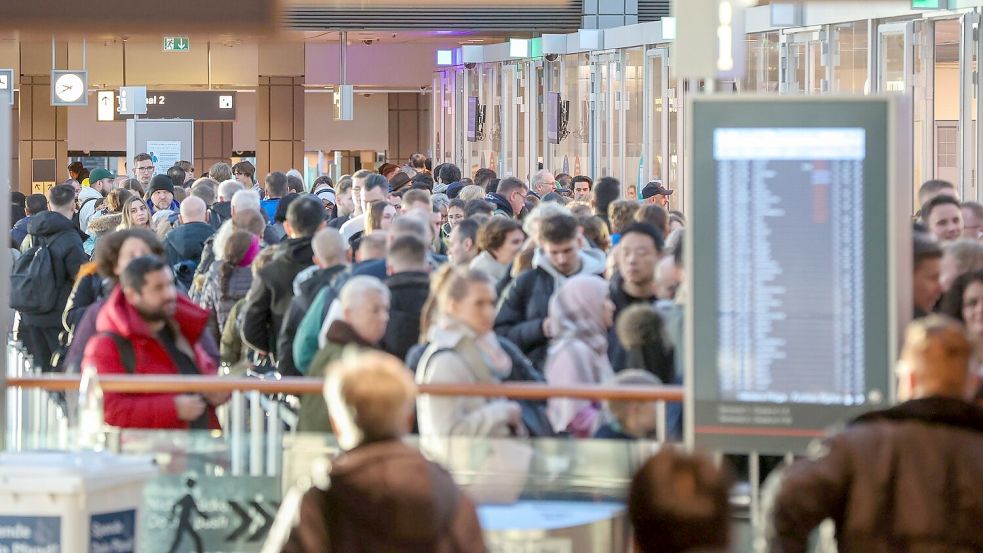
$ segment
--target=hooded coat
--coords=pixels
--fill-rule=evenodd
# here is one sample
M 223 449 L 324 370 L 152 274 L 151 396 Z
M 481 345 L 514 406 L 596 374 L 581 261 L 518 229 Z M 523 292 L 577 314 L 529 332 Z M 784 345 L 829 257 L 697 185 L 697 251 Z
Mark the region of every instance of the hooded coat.
M 115 333 L 131 345 L 135 363 L 134 374 L 179 374 L 179 368 L 163 344 L 140 316 L 136 309 L 127 302 L 121 288 L 117 286 L 99 312 L 96 327 L 99 333 Z M 174 393 L 127 394 L 106 392 L 103 397 L 106 424 L 124 428 L 173 429 L 189 429 L 189 423 L 178 418 Z M 174 331 L 178 348 L 193 360 L 201 375 L 214 375 L 217 371 L 217 360 L 207 353 L 201 342 L 210 315 L 192 303 L 187 297 L 178 294 L 175 315 L 168 323 Z M 107 334 L 97 334 L 90 339 L 86 348 L 82 366 L 94 365 L 100 374 L 127 374 L 115 340 Z M 220 428 L 213 406 L 206 409 L 207 424 L 214 429 Z
M 242 318 L 242 336 L 247 345 L 259 351 L 276 353 L 276 337 L 293 296 L 293 282 L 297 274 L 305 268 L 313 265 L 313 254 L 310 236 L 289 240 L 277 246 L 277 250 L 270 262 L 259 271 L 247 295 Z
M 25 324 L 46 328 L 61 328 L 63 314 L 80 268 L 88 259 L 83 248 L 83 234 L 71 220 L 57 212 L 45 211 L 31 217 L 28 227 L 29 233 L 22 246 L 22 252 L 33 247 L 35 237 L 43 238 L 47 242 L 51 255 L 54 273 L 51 277 L 56 282 L 57 300 L 52 310 L 46 313 L 34 314 L 22 314 L 22 319 Z
M 109 213 L 97 212 L 88 220 L 88 224 L 85 231 L 89 238 L 85 241 L 84 245 L 85 253 L 92 256 L 99 239 L 106 234 L 117 230 L 122 221 L 122 213 Z
M 430 275 L 424 272 L 409 271 L 392 275 L 385 282 L 391 293 L 390 317 L 382 343 L 382 349 L 404 361 L 410 348 L 419 341 L 420 331 L 421 315 L 425 303 L 430 294 Z
M 575 274 L 563 276 L 552 266 L 547 256 L 540 250 L 536 251 L 533 260 L 533 268 L 516 278 L 503 294 L 503 297 L 495 323 L 495 331 L 518 346 L 538 370 L 542 370 L 544 366 L 549 342 L 543 330 L 543 322 L 548 316 L 549 302 L 555 292 L 566 279 L 578 274 L 603 275 L 605 268 L 605 260 L 603 254 L 591 249 L 586 249 L 580 252 L 581 267 Z
M 169 265 L 173 266 L 184 261 L 192 261 L 197 265 L 201 258 L 206 241 L 216 232 L 210 224 L 202 222 L 191 222 L 180 225 L 169 233 L 164 241 L 166 256 Z
M 418 450 L 394 439 L 363 444 L 333 460 L 327 490 L 315 487 L 306 492 L 300 501 L 299 524 L 291 531 L 288 541 L 281 550 L 285 553 L 322 553 L 326 552 L 369 553 L 483 553 L 486 549 L 473 502 L 458 489 L 450 475 L 438 465 L 427 460 Z
M 78 217 L 80 230 L 86 230 L 91 219 L 96 213 L 104 199 L 102 193 L 88 186 L 81 188 L 78 199 L 79 205 Z

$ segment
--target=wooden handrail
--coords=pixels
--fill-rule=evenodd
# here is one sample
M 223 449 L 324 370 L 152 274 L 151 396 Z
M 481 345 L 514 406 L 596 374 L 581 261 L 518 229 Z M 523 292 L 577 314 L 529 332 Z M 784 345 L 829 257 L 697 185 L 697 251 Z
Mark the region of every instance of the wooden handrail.
M 99 377 L 99 383 L 104 392 L 133 393 L 190 393 L 256 391 L 266 394 L 282 393 L 289 394 L 321 394 L 323 385 L 322 379 L 302 377 L 284 377 L 279 380 L 238 377 L 156 375 L 107 375 Z M 594 400 L 647 401 L 683 401 L 683 388 L 679 386 L 572 386 L 558 387 L 537 383 L 505 383 L 497 385 L 481 384 L 419 384 L 420 394 L 439 396 L 504 397 L 512 399 L 541 400 L 553 398 L 564 398 Z M 10 388 L 39 389 L 50 391 L 65 391 L 78 390 L 80 382 L 79 375 L 44 375 L 28 377 L 9 377 L 5 383 Z

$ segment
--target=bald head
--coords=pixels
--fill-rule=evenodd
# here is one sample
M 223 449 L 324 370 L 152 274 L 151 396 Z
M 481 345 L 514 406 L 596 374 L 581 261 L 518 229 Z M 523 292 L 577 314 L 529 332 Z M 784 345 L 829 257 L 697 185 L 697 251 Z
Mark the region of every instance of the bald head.
M 207 218 L 207 207 L 205 203 L 200 197 L 193 196 L 187 197 L 181 204 L 180 209 L 181 223 L 186 224 L 194 222 L 206 222 Z
M 343 237 L 338 230 L 330 227 L 326 227 L 318 231 L 314 236 L 312 240 L 312 247 L 314 254 L 314 262 L 321 268 L 327 268 L 342 264 L 345 262 L 346 251 L 348 246 Z

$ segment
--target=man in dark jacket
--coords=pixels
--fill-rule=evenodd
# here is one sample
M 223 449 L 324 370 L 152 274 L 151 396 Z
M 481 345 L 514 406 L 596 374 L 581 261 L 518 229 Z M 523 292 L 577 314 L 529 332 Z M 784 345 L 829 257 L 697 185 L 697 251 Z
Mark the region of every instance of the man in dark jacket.
M 400 359 L 405 359 L 410 347 L 419 342 L 421 314 L 430 292 L 430 269 L 427 259 L 427 246 L 420 238 L 413 236 L 400 236 L 388 248 L 386 261 L 389 277 L 386 283 L 391 293 L 390 319 L 382 343 L 382 349 Z
M 641 303 L 651 305 L 657 300 L 654 290 L 655 271 L 663 246 L 663 238 L 660 232 L 651 225 L 643 223 L 633 223 L 623 229 L 616 256 L 617 272 L 611 280 L 610 289 L 611 299 L 616 308 L 614 318 L 616 322 L 624 310 L 634 304 Z M 620 342 L 613 327 L 609 334 L 609 355 L 613 369 L 617 372 L 627 368 L 645 369 L 652 370 L 647 367 L 626 367 L 625 351 Z
M 319 201 L 310 197 L 296 199 L 289 207 L 285 227 L 289 240 L 276 246 L 277 250 L 272 260 L 259 271 L 246 298 L 242 320 L 242 337 L 245 343 L 258 351 L 276 354 L 276 336 L 293 296 L 293 281 L 300 271 L 313 264 L 312 237 L 324 225 L 322 205 Z
M 215 230 L 207 221 L 208 216 L 206 203 L 196 196 L 190 196 L 181 203 L 180 212 L 180 226 L 169 233 L 164 241 L 167 260 L 172 268 L 183 262 L 190 261 L 195 265 L 191 270 L 192 275 L 200 259 L 205 242 L 214 234 Z
M 151 214 L 161 210 L 170 210 L 176 212 L 180 211 L 180 205 L 174 197 L 174 186 L 172 180 L 166 175 L 160 174 L 154 176 L 151 181 L 148 193 L 150 198 L 146 202 Z
M 485 199 L 495 205 L 494 215 L 512 218 L 518 218 L 525 205 L 525 199 L 529 192 L 528 186 L 523 182 L 516 178 L 511 177 L 501 180 L 495 193 L 488 194 Z
M 966 401 L 976 384 L 970 369 L 974 348 L 959 322 L 940 316 L 928 316 L 909 325 L 899 370 L 899 398 L 907 401 L 889 409 L 861 416 L 842 432 L 827 440 L 819 458 L 800 460 L 785 471 L 775 498 L 768 535 L 773 553 L 805 553 L 810 531 L 827 517 L 835 520 L 839 552 L 885 553 L 903 551 L 909 553 L 933 552 L 964 553 L 983 551 L 983 502 L 980 498 L 980 485 L 983 481 L 983 409 Z
M 25 207 L 24 205 L 25 216 L 16 222 L 13 226 L 11 233 L 12 246 L 19 250 L 28 234 L 28 227 L 33 216 L 48 210 L 47 198 L 42 194 L 30 194 L 25 200 Z
M 56 285 L 57 299 L 51 311 L 43 313 L 22 313 L 20 335 L 35 364 L 44 371 L 50 371 L 56 368 L 51 365 L 51 356 L 58 347 L 58 336 L 62 328 L 62 316 L 80 267 L 89 260 L 83 249 L 84 234 L 71 221 L 76 208 L 74 188 L 70 185 L 58 185 L 48 191 L 49 211 L 44 211 L 32 216 L 28 226 L 28 235 L 23 242 L 22 251 L 29 251 L 40 238 L 48 245 L 54 274 L 50 275 Z
M 370 551 L 378 553 L 483 553 L 486 549 L 474 504 L 457 487 L 448 472 L 400 440 L 410 429 L 414 409 L 416 390 L 411 377 L 399 360 L 380 353 L 365 353 L 333 365 L 329 371 L 325 394 L 332 423 L 344 452 L 332 462 L 330 472 L 297 501 L 284 503 L 277 519 L 298 520 L 286 536 L 269 536 L 276 542 L 285 542 L 281 550 L 287 553 L 319 553 L 325 551 Z
M 283 323 L 277 338 L 278 368 L 283 375 L 302 375 L 296 368 L 293 360 L 293 345 L 297 330 L 305 315 L 321 290 L 331 285 L 336 276 L 346 269 L 346 245 L 339 231 L 332 228 L 323 228 L 314 235 L 312 243 L 314 265 L 300 272 L 294 280 L 294 296 L 283 319 Z
M 542 370 L 545 363 L 550 337 L 548 333 L 550 326 L 547 322 L 549 301 L 553 294 L 568 278 L 578 274 L 602 275 L 605 268 L 604 255 L 595 256 L 592 250 L 585 250 L 582 234 L 576 218 L 569 215 L 558 215 L 541 220 L 540 224 L 541 248 L 536 250 L 533 260 L 533 268 L 516 278 L 505 291 L 495 323 L 496 333 L 510 340 L 520 348 L 538 370 Z

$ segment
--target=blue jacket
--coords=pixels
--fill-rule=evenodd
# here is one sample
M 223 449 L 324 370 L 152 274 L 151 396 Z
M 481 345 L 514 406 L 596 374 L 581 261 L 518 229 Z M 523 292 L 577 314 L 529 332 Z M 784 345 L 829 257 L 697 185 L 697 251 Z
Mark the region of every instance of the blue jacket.
M 171 205 L 167 208 L 176 213 L 180 213 L 180 204 L 176 200 L 172 200 Z M 151 200 L 147 200 L 146 202 L 149 211 L 151 215 L 152 215 L 158 211 L 153 204 Z
M 12 242 L 12 246 L 20 250 L 22 244 L 28 233 L 28 225 L 32 217 L 28 216 L 17 221 L 11 230 L 10 234 Z

